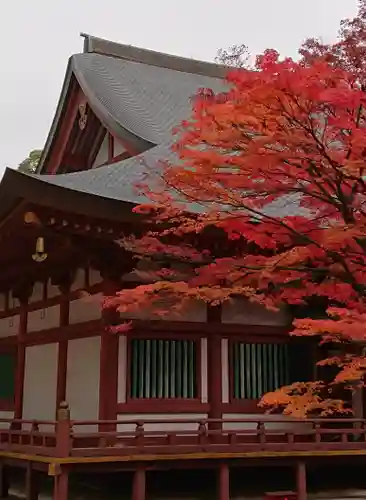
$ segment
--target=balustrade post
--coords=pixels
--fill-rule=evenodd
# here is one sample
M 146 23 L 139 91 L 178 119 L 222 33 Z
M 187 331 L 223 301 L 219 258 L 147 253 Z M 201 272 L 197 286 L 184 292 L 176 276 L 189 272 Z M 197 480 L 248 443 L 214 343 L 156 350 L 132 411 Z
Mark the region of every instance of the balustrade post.
M 137 423 L 136 421 L 135 433 L 135 437 L 136 443 L 138 447 L 142 446 L 144 438 L 144 426 L 143 422 L 139 421 Z
M 297 500 L 307 500 L 307 495 L 306 474 L 306 467 L 305 462 L 301 461 L 296 463 L 296 474 L 297 496 Z
M 317 445 L 321 443 L 321 427 L 319 423 L 315 423 L 314 425 L 315 433 L 315 442 Z
M 60 457 L 65 457 L 70 455 L 72 444 L 70 412 L 69 405 L 65 402 L 62 402 L 57 412 L 56 435 L 56 455 Z
M 257 434 L 259 437 L 259 442 L 261 445 L 261 447 L 264 447 L 266 443 L 265 429 L 265 425 L 264 422 L 258 422 L 257 427 Z
M 208 429 L 205 421 L 200 421 L 198 427 L 198 438 L 199 444 L 207 444 L 208 440 L 209 442 Z M 213 440 L 211 435 L 211 441 L 214 441 L 214 438 Z

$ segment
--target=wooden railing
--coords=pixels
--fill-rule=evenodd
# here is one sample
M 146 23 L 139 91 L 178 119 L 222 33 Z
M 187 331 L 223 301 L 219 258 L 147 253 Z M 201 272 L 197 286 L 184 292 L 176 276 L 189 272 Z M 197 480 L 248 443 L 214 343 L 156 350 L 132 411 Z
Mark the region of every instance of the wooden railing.
M 40 421 L 0 419 L 0 450 L 61 457 L 150 454 L 148 455 L 167 454 L 220 453 L 319 451 L 343 450 L 348 451 L 366 449 L 366 420 L 356 419 L 309 419 L 303 420 L 265 417 L 230 419 L 160 419 L 101 421 L 72 421 L 69 417 L 69 410 L 64 407 L 59 412 L 57 421 Z

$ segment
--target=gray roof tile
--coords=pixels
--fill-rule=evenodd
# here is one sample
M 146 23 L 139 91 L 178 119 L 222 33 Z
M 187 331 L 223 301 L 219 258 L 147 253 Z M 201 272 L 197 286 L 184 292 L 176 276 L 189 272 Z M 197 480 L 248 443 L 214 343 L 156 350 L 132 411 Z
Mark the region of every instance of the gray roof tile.
M 70 66 L 79 83 L 91 102 L 99 110 L 105 121 L 120 131 L 125 131 L 145 142 L 145 151 L 137 156 L 114 164 L 80 172 L 58 175 L 34 175 L 40 181 L 70 190 L 81 192 L 108 199 L 130 202 L 134 204 L 147 201 L 136 189 L 136 183 L 148 182 L 151 186 L 159 171 L 159 161 L 176 159 L 170 148 L 173 141 L 172 129 L 190 116 L 191 110 L 191 99 L 200 88 L 209 88 L 216 92 L 224 91 L 227 87 L 223 79 L 215 76 L 223 75 L 225 68 L 212 64 L 199 62 L 112 43 L 97 39 L 89 38 L 89 44 L 97 52 L 106 48 L 111 51 L 109 55 L 97 53 L 86 53 L 74 55 L 71 59 Z M 268 205 L 264 211 L 270 215 L 298 215 L 303 213 L 297 196 L 289 196 Z M 202 211 L 203 207 L 198 204 L 190 204 L 189 208 L 195 211 Z M 51 128 L 50 141 L 53 133 Z
M 160 144 L 171 137 L 172 128 L 191 115 L 191 99 L 200 88 L 210 88 L 216 92 L 225 90 L 225 85 L 222 79 L 209 77 L 136 62 L 106 56 L 92 53 L 93 54 L 80 54 L 73 56 L 73 65 L 75 73 L 81 85 L 89 96 L 104 108 L 104 112 L 119 125 L 135 135 L 152 144 Z
M 173 159 L 173 154 L 170 149 L 171 142 L 157 146 L 135 157 L 114 164 L 79 172 L 57 175 L 33 175 L 41 181 L 76 191 L 82 192 L 110 199 L 127 201 L 133 203 L 141 203 L 147 199 L 140 195 L 135 187 L 138 182 L 148 182 L 151 184 L 158 174 L 159 167 L 159 163 L 164 160 Z

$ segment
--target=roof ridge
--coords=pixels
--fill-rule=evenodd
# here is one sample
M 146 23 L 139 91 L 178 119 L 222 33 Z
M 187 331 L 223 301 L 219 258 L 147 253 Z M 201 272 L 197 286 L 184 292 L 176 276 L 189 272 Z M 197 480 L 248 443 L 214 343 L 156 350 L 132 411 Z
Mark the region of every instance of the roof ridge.
M 210 62 L 202 61 L 156 51 L 119 43 L 96 37 L 81 32 L 81 35 L 84 39 L 84 53 L 94 53 L 141 63 L 165 68 L 183 72 L 212 77 L 223 78 L 226 76 L 228 70 L 227 66 L 222 65 Z

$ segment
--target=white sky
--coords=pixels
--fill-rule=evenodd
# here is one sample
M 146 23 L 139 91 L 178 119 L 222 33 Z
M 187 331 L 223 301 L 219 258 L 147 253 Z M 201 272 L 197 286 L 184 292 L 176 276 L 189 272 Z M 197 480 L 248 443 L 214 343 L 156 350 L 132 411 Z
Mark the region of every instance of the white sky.
M 82 40 L 78 34 L 82 32 L 124 43 L 205 60 L 213 60 L 218 48 L 243 43 L 248 45 L 252 53 L 257 53 L 268 47 L 275 48 L 282 54 L 294 56 L 299 45 L 307 36 L 321 36 L 328 41 L 335 39 L 341 18 L 355 16 L 358 0 L 169 0 L 31 0 L 12 0 L 3 6 L 0 18 L 0 43 L 1 49 L 0 80 L 0 176 L 6 166 L 15 166 L 27 156 L 30 150 L 43 147 L 59 96 L 68 58 L 72 53 L 82 52 Z

